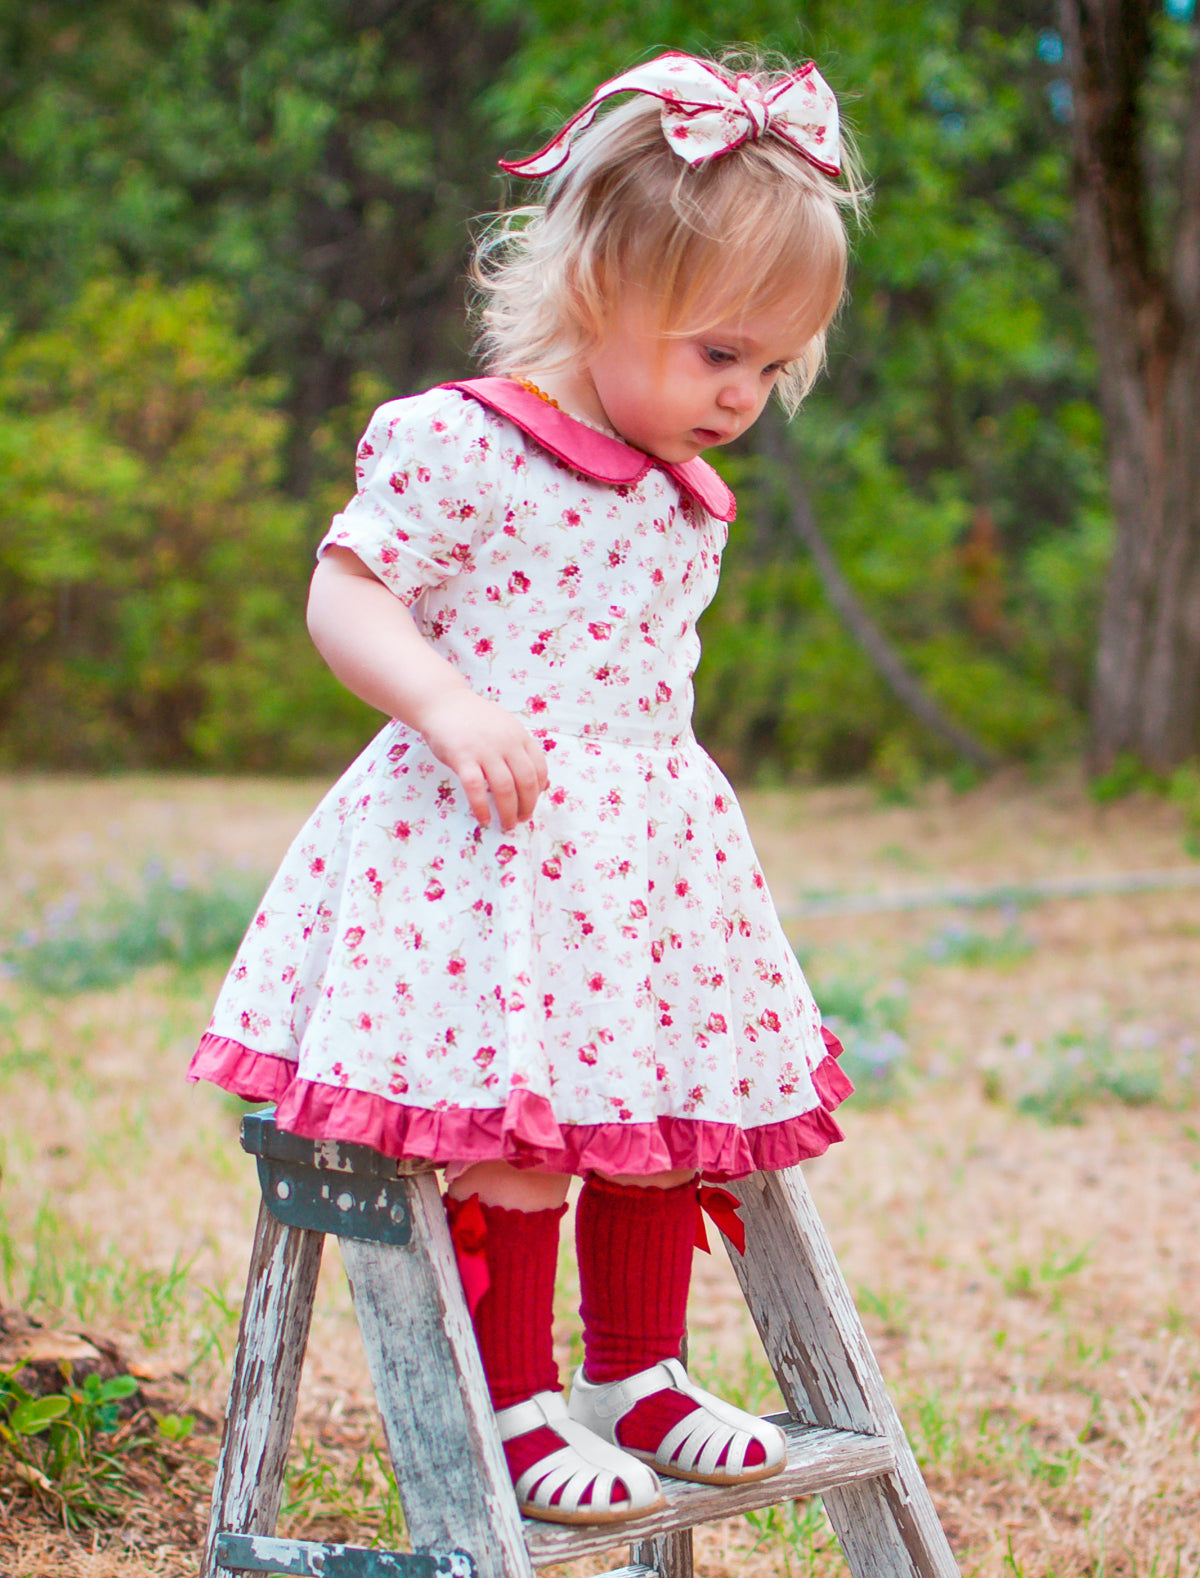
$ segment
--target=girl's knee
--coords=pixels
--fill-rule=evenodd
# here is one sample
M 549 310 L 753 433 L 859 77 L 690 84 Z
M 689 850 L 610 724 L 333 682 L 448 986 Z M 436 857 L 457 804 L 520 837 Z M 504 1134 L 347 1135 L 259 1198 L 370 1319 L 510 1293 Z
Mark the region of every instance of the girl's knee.
M 569 1182 L 568 1174 L 537 1172 L 515 1168 L 504 1161 L 476 1163 L 456 1175 L 445 1190 L 452 1199 L 465 1199 L 477 1194 L 483 1204 L 509 1209 L 532 1211 L 558 1208 L 566 1198 Z

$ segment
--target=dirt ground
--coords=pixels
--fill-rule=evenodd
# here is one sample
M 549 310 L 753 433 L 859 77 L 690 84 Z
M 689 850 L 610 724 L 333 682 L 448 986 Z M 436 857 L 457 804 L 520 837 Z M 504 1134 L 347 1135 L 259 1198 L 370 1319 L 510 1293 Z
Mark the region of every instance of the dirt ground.
M 1193 1578 L 1200 1573 L 1200 1132 L 1195 1105 L 1200 1022 L 1200 886 L 972 906 L 933 902 L 931 892 L 1194 870 L 1177 809 L 1150 795 L 1096 807 L 1073 776 L 1039 782 L 1003 777 L 961 795 L 934 783 L 908 803 L 884 804 L 870 788 L 758 792 L 742 797 L 773 892 L 818 995 L 836 1003 L 862 1095 L 841 1110 L 847 1141 L 805 1169 L 964 1572 L 994 1578 Z M 235 1144 L 240 1104 L 180 1077 L 220 977 L 219 967 L 184 971 L 158 964 L 109 989 L 41 998 L 15 977 L 0 981 L 0 1303 L 24 1306 L 48 1328 L 105 1335 L 143 1378 L 147 1412 L 190 1414 L 197 1422 L 157 1493 L 153 1455 L 116 1525 L 67 1537 L 27 1486 L 0 1471 L 0 1573 L 6 1578 L 144 1578 L 193 1572 L 256 1200 L 254 1172 Z M 156 778 L 97 780 L 0 778 L 0 943 L 137 880 L 154 859 L 188 882 L 239 869 L 267 873 L 318 794 L 315 784 Z M 381 1470 L 369 1385 L 336 1253 L 327 1254 L 305 1376 L 285 1527 L 312 1537 L 386 1537 L 395 1511 Z M 751 1523 L 741 1519 L 697 1532 L 697 1570 L 707 1578 L 783 1573 L 828 1578 L 846 1571 L 818 1504 L 797 1504 Z M 758 1407 L 773 1406 L 772 1384 L 723 1253 L 697 1257 L 691 1324 L 692 1368 Z M 564 1365 L 576 1344 L 571 1269 L 564 1254 L 558 1336 Z M 874 896 L 880 907 L 856 914 L 816 912 L 845 895 Z M 883 908 L 906 894 L 925 897 L 919 908 Z

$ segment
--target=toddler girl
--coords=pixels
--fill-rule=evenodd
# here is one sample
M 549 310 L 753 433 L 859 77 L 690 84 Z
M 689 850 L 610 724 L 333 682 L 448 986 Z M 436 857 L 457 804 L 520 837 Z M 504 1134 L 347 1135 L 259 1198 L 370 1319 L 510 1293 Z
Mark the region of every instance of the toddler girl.
M 543 205 L 519 211 L 484 243 L 478 265 L 487 376 L 383 405 L 358 449 L 358 492 L 321 543 L 308 614 L 314 641 L 342 682 L 392 719 L 317 809 L 291 848 L 241 948 L 190 1071 L 248 1098 L 277 1101 L 280 1128 L 445 1166 L 447 1206 L 501 1436 L 523 1512 L 558 1523 L 621 1521 L 660 1505 L 660 1474 L 724 1485 L 771 1475 L 784 1465 L 782 1432 L 694 1387 L 679 1361 L 699 1201 L 730 1211 L 732 1196 L 700 1186 L 815 1156 L 841 1135 L 830 1113 L 850 1088 L 772 907 L 731 789 L 690 734 L 696 620 L 713 595 L 734 498 L 699 452 L 745 433 L 774 389 L 792 409 L 815 376 L 844 282 L 846 250 L 836 101 L 812 64 L 790 73 L 742 72 L 672 52 L 605 85 L 541 153 L 505 168 L 546 182 Z M 576 1219 L 585 1359 L 564 1402 L 550 1342 L 559 1225 L 571 1175 L 583 1178 Z M 602 101 L 620 92 L 634 97 L 597 119 Z

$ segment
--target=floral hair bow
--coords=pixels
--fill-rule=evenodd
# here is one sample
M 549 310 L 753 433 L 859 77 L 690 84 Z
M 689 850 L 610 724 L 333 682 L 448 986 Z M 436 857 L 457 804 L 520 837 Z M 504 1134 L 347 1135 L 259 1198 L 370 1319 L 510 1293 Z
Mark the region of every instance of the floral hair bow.
M 679 52 L 670 52 L 600 85 L 586 106 L 573 117 L 541 151 L 522 160 L 499 162 L 505 171 L 528 179 L 540 178 L 561 168 L 569 159 L 573 133 L 590 125 L 602 103 L 616 93 L 639 92 L 662 100 L 662 129 L 671 148 L 691 166 L 704 162 L 768 134 L 791 145 L 814 166 L 831 177 L 840 174 L 839 118 L 836 97 L 811 61 L 765 90 L 748 73 L 731 78 L 711 64 Z

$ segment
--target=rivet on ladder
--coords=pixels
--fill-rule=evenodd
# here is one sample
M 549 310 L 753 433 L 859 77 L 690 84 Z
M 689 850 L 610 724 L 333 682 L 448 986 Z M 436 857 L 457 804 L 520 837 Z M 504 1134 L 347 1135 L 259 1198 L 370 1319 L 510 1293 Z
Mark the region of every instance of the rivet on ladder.
M 275 1189 L 276 1196 L 282 1200 L 287 1200 L 291 1194 L 291 1185 L 286 1179 L 281 1179 L 276 1182 Z

